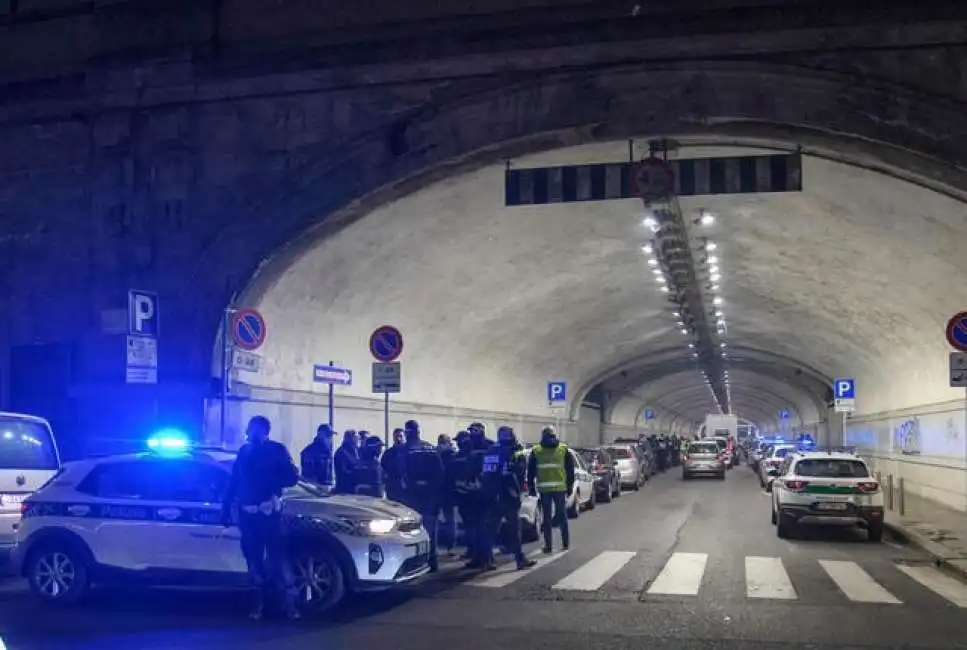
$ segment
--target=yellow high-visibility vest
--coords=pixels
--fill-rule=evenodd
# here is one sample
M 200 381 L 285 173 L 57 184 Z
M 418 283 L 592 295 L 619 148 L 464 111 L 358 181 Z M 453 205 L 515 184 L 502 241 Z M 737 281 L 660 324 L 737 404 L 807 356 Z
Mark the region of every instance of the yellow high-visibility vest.
M 565 461 L 568 449 L 564 443 L 559 443 L 556 447 L 546 448 L 540 445 L 535 446 L 533 450 L 537 465 L 537 490 L 543 493 L 560 492 L 567 492 L 567 476 Z

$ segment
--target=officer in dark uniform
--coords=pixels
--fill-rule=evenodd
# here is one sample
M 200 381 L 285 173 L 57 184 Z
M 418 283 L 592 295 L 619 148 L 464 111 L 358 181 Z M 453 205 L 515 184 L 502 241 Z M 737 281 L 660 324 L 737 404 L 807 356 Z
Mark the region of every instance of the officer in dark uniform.
M 496 569 L 493 556 L 494 542 L 503 530 L 506 534 L 505 541 L 508 551 L 514 555 L 519 570 L 534 566 L 535 562 L 525 557 L 522 549 L 520 533 L 520 512 L 523 486 L 526 476 L 527 464 L 524 454 L 518 450 L 516 437 L 512 427 L 504 426 L 498 430 L 498 443 L 487 451 L 483 459 L 482 475 L 483 489 L 487 504 L 484 540 L 481 547 L 485 556 L 483 561 L 485 570 Z
M 284 488 L 295 485 L 300 475 L 286 447 L 280 443 L 269 439 L 272 424 L 263 416 L 255 416 L 248 423 L 246 433 L 247 443 L 240 449 L 234 464 L 223 507 L 223 523 L 230 527 L 236 515 L 241 535 L 241 548 L 247 564 L 251 593 L 250 619 L 257 620 L 262 618 L 268 584 L 275 583 L 283 590 L 285 614 L 291 619 L 299 619 L 293 578 L 286 551 L 282 517 L 282 495 Z
M 358 437 L 355 430 L 346 430 L 344 435 L 342 443 L 334 454 L 334 470 L 336 482 L 334 493 L 343 494 L 355 494 L 355 489 L 353 483 L 355 472 L 355 466 L 359 461 Z
M 368 436 L 363 443 L 360 452 L 360 460 L 354 467 L 354 482 L 355 493 L 376 498 L 383 498 L 383 487 L 382 470 L 379 457 L 382 447 L 382 442 L 377 436 Z
M 381 461 L 385 479 L 386 499 L 399 502 L 402 491 L 401 482 L 401 467 L 399 456 L 404 447 L 404 434 L 403 429 L 395 428 L 392 434 L 393 444 L 382 454 Z
M 453 472 L 453 462 L 457 454 L 449 435 L 441 434 L 438 437 L 437 447 L 444 469 L 444 482 L 442 487 L 440 500 L 441 506 L 440 537 L 445 546 L 447 554 L 452 556 L 457 536 L 456 512 L 457 508 Z
M 473 568 L 479 565 L 479 554 L 476 550 L 479 546 L 483 516 L 483 502 L 481 494 L 480 467 L 475 461 L 483 457 L 474 454 L 473 445 L 469 432 L 461 431 L 454 437 L 458 450 L 451 461 L 450 468 L 456 506 L 463 524 L 466 552 L 462 559 L 470 560 L 466 568 Z
M 322 485 L 331 486 L 335 484 L 333 469 L 333 432 L 329 424 L 321 424 L 317 429 L 316 435 L 313 441 L 303 449 L 300 456 L 302 475 L 306 480 Z
M 410 420 L 405 423 L 404 428 L 406 443 L 400 455 L 401 465 L 402 487 L 401 502 L 420 513 L 425 528 L 430 538 L 429 562 L 432 573 L 438 571 L 437 542 L 441 492 L 445 478 L 443 463 L 435 447 L 421 440 L 421 431 L 417 421 Z

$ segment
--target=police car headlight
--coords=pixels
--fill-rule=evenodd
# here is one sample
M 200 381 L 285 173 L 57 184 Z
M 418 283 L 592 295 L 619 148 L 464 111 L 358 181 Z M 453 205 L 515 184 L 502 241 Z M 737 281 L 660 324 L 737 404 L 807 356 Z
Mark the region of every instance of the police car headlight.
M 390 519 L 378 519 L 361 522 L 365 530 L 371 534 L 378 535 L 382 535 L 390 533 L 395 529 L 397 524 L 396 520 Z

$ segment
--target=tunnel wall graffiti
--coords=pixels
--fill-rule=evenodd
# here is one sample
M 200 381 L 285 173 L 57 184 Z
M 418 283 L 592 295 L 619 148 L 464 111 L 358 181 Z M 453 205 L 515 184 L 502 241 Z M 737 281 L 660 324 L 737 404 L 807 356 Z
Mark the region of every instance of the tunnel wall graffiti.
M 856 446 L 859 453 L 870 460 L 874 470 L 904 479 L 905 488 L 909 493 L 930 499 L 961 510 L 967 510 L 967 484 L 963 473 L 967 466 L 967 436 L 964 431 L 967 418 L 963 402 L 958 401 L 939 405 L 916 412 L 904 411 L 851 419 L 846 422 L 845 444 Z

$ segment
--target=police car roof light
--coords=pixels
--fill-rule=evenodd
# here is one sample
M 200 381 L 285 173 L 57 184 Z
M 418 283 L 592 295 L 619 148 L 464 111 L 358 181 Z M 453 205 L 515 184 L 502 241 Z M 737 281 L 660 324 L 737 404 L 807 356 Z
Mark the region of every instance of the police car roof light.
M 167 429 L 158 432 L 147 440 L 147 447 L 153 451 L 161 453 L 168 452 L 182 452 L 191 448 L 191 443 L 187 436 L 178 430 Z

